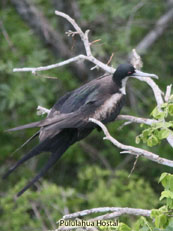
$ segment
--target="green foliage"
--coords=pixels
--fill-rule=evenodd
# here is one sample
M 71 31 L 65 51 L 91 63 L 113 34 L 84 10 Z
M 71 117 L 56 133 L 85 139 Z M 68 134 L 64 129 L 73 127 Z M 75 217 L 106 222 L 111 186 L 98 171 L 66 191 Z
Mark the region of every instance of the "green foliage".
M 86 166 L 79 174 L 77 181 L 79 182 L 79 186 L 76 188 L 63 187 L 56 184 L 45 181 L 40 185 L 38 183 L 35 190 L 28 189 L 19 199 L 15 198 L 15 194 L 27 183 L 27 179 L 22 178 L 14 187 L 10 186 L 5 196 L 1 200 L 0 226 L 2 227 L 2 231 L 14 229 L 15 230 L 30 229 L 34 227 L 40 230 L 42 222 L 48 229 L 52 229 L 51 220 L 55 223 L 58 219 L 62 218 L 65 208 L 70 212 L 78 211 L 83 209 L 92 208 L 100 206 L 122 206 L 150 208 L 157 206 L 157 197 L 150 185 L 136 175 L 131 176 L 129 179 L 127 171 L 117 171 L 114 173 L 108 170 L 104 170 L 96 166 Z M 120 223 L 120 230 L 128 230 L 126 225 Z M 131 224 L 130 219 L 125 219 L 128 223 Z M 40 219 L 42 220 L 37 219 L 37 214 L 40 214 Z M 48 212 L 50 216 L 46 216 Z M 149 197 L 144 195 L 151 195 Z
M 123 223 L 119 223 L 117 229 L 119 231 L 131 231 L 131 228 L 130 227 Z
M 115 174 L 110 172 L 109 170 L 103 170 L 96 166 L 88 167 L 88 165 L 86 169 L 85 167 L 79 174 L 79 182 L 81 182 L 81 189 L 87 192 L 87 196 L 89 201 L 89 207 L 99 207 L 100 205 L 105 206 L 115 206 L 119 207 L 120 206 L 148 208 L 152 208 L 157 202 L 156 196 L 149 185 L 141 178 L 140 179 L 134 174 L 128 179 L 128 173 L 124 171 L 117 171 Z M 148 198 L 143 197 L 144 193 L 145 195 L 149 194 L 151 196 Z
M 160 199 L 160 200 L 164 200 L 162 199 L 166 198 L 166 204 L 168 208 L 169 209 L 173 210 L 173 175 L 165 173 L 163 173 L 160 178 L 160 181 L 165 189 L 162 193 Z
M 157 145 L 161 140 L 165 139 L 171 134 L 173 134 L 173 120 L 167 121 L 165 120 L 171 119 L 171 118 L 173 115 L 173 95 L 171 95 L 169 101 L 166 103 L 162 104 L 160 108 L 157 105 L 154 109 L 151 114 L 153 118 L 157 120 L 157 122 L 150 125 L 149 128 L 144 129 L 141 134 L 136 137 L 136 143 L 138 143 L 139 144 L 141 140 L 149 146 L 151 147 Z
M 74 189 L 58 187 L 58 186 L 52 183 L 43 182 L 42 186 L 39 190 L 35 191 L 28 190 L 23 196 L 19 198 L 15 198 L 15 194 L 28 182 L 23 179 L 17 184 L 16 184 L 13 190 L 9 190 L 7 196 L 1 199 L 1 210 L 2 212 L 0 222 L 1 230 L 3 231 L 8 230 L 12 230 L 16 231 L 24 229 L 29 230 L 33 229 L 42 230 L 42 221 L 44 225 L 45 223 L 45 227 L 53 228 L 51 224 L 56 222 L 57 219 L 62 217 L 62 212 L 65 207 L 69 208 L 77 209 L 82 200 L 77 196 L 77 192 Z M 40 219 L 37 217 L 40 216 Z
M 158 181 L 161 182 L 164 188 L 164 190 L 161 194 L 160 200 L 166 199 L 166 203 L 161 207 L 158 209 L 152 209 L 151 216 L 150 214 L 150 219 L 144 217 L 140 217 L 132 227 L 133 228 L 128 228 L 123 230 L 129 230 L 127 229 L 134 231 L 158 231 L 156 230 L 171 231 L 173 228 L 173 174 L 165 173 L 163 173 Z M 122 229 L 117 229 L 120 230 Z

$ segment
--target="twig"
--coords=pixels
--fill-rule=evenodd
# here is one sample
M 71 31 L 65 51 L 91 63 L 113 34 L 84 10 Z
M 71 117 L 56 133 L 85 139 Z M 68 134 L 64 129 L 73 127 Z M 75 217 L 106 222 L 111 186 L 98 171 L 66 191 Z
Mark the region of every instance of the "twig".
M 82 41 L 83 41 L 85 48 L 87 56 L 90 56 L 91 54 L 90 44 L 88 40 L 88 36 L 89 30 L 88 30 L 84 33 L 78 25 L 74 19 L 73 19 L 68 15 L 62 12 L 56 10 L 55 13 L 58 16 L 60 16 L 64 18 L 71 23 L 73 27 L 74 27 L 76 31 L 80 36 Z
M 143 63 L 141 57 L 140 56 L 136 51 L 136 49 L 133 49 L 132 52 L 131 52 L 129 57 L 131 61 L 131 63 L 135 68 L 139 70 L 143 67 Z
M 41 78 L 49 79 L 58 80 L 58 78 L 56 77 L 49 76 L 45 75 L 41 75 L 37 73 L 35 73 L 35 76 L 37 76 Z
M 37 115 L 42 115 L 51 113 L 50 112 L 50 110 L 45 108 L 41 106 L 38 106 L 37 109 Z
M 111 62 L 114 56 L 114 53 L 112 53 L 107 63 L 108 66 Z
M 121 128 L 123 128 L 128 125 L 133 123 L 131 121 L 127 121 L 125 122 L 119 127 L 118 128 L 119 131 L 123 129 Z
M 100 41 L 101 41 L 101 39 L 97 39 L 93 41 L 89 44 L 92 45 Z
M 105 125 L 101 122 L 95 119 L 91 118 L 88 120 L 98 125 L 103 131 L 105 135 L 104 139 L 107 140 L 108 140 L 113 143 L 113 144 L 119 148 L 129 152 L 129 154 L 143 156 L 146 158 L 151 160 L 155 162 L 166 166 L 173 167 L 173 161 L 163 158 L 159 157 L 158 155 L 148 151 L 138 148 L 131 146 L 125 145 L 119 142 L 114 138 L 110 135 Z
M 150 125 L 154 123 L 158 123 L 159 122 L 158 120 L 145 118 L 137 117 L 129 115 L 118 115 L 116 119 L 117 120 L 127 120 L 133 123 L 137 123 L 142 124 Z
M 13 72 L 32 72 L 34 74 L 38 71 L 43 71 L 48 70 L 59 67 L 69 64 L 73 62 L 74 62 L 84 59 L 89 59 L 86 56 L 82 55 L 77 55 L 79 56 L 74 57 L 58 63 L 49 65 L 47 66 L 38 67 L 32 68 L 34 67 L 20 68 L 15 68 L 14 67 Z
M 134 170 L 136 166 L 139 156 L 140 155 L 137 155 L 132 168 L 129 175 L 127 176 L 130 177 Z
M 172 83 L 171 85 L 168 85 L 166 90 L 165 97 L 165 102 L 168 102 L 171 94 Z
M 83 32 L 74 19 L 73 19 L 68 15 L 64 13 L 59 11 L 55 11 L 55 14 L 64 18 L 71 23 L 74 28 L 81 38 L 81 39 L 83 42 L 88 60 L 94 63 L 99 67 L 110 73 L 112 73 L 116 70 L 115 69 L 110 67 L 96 59 L 92 54 L 91 49 L 92 41 L 90 44 L 88 37 L 88 35 L 90 31 L 88 30 L 85 31 L 85 33 Z
M 78 32 L 74 32 L 74 31 L 69 30 L 66 32 L 64 33 L 67 34 L 68 38 L 70 36 L 74 37 L 77 33 L 78 35 Z

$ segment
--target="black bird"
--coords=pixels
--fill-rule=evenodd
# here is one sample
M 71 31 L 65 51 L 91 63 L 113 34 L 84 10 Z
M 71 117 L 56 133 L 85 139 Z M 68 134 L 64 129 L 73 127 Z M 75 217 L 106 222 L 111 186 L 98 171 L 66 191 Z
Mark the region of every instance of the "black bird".
M 25 155 L 12 167 L 8 171 L 3 177 L 4 179 L 16 169 L 16 168 L 29 159 L 43 152 L 51 152 L 50 157 L 47 163 L 41 170 L 38 175 L 29 182 L 17 195 L 18 197 L 23 193 L 42 176 L 43 176 L 48 169 L 52 167 L 65 151 L 73 144 L 89 135 L 93 129 L 97 127 L 97 125 L 89 121 L 90 116 L 91 117 L 99 120 L 105 124 L 115 120 L 123 105 L 126 83 L 128 78 L 138 76 L 158 78 L 156 75 L 142 72 L 137 70 L 130 64 L 120 64 L 113 75 L 105 75 L 89 82 L 78 88 L 66 94 L 60 98 L 52 108 L 47 118 L 41 121 L 28 124 L 7 130 L 8 131 L 14 131 L 28 128 L 39 127 L 40 129 L 30 140 L 38 136 L 39 134 L 40 143 Z

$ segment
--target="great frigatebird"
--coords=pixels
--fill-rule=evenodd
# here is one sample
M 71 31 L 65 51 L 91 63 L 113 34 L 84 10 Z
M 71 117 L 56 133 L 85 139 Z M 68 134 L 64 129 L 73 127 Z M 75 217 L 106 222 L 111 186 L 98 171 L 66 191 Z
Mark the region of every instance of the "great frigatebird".
M 123 105 L 126 83 L 128 78 L 137 76 L 158 78 L 156 75 L 142 72 L 137 70 L 130 64 L 120 64 L 113 75 L 105 75 L 93 80 L 74 90 L 67 93 L 58 100 L 52 108 L 47 118 L 41 121 L 28 124 L 7 130 L 8 131 L 14 131 L 29 128 L 38 127 L 41 129 L 32 137 L 34 138 L 39 135 L 40 143 L 25 155 L 12 167 L 8 171 L 3 178 L 5 178 L 15 170 L 16 168 L 29 159 L 43 152 L 51 152 L 50 157 L 47 163 L 41 170 L 38 175 L 29 182 L 17 195 L 19 196 L 23 193 L 42 176 L 43 176 L 48 169 L 52 167 L 61 156 L 67 149 L 71 145 L 89 135 L 94 128 L 96 128 L 96 124 L 89 122 L 89 118 L 91 117 L 101 121 L 105 124 L 115 120 Z

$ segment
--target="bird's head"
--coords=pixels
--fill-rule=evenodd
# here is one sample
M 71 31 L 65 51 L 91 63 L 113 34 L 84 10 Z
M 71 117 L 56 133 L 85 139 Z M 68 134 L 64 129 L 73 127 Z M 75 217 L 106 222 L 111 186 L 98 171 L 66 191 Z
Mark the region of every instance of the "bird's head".
M 135 69 L 133 65 L 131 64 L 125 63 L 127 64 L 120 64 L 117 68 L 113 75 L 113 79 L 117 85 L 118 84 L 121 88 L 122 86 L 121 90 L 122 88 L 122 93 L 125 94 L 125 88 L 126 82 L 129 77 L 150 77 L 158 79 L 158 76 L 154 74 L 146 73 Z

